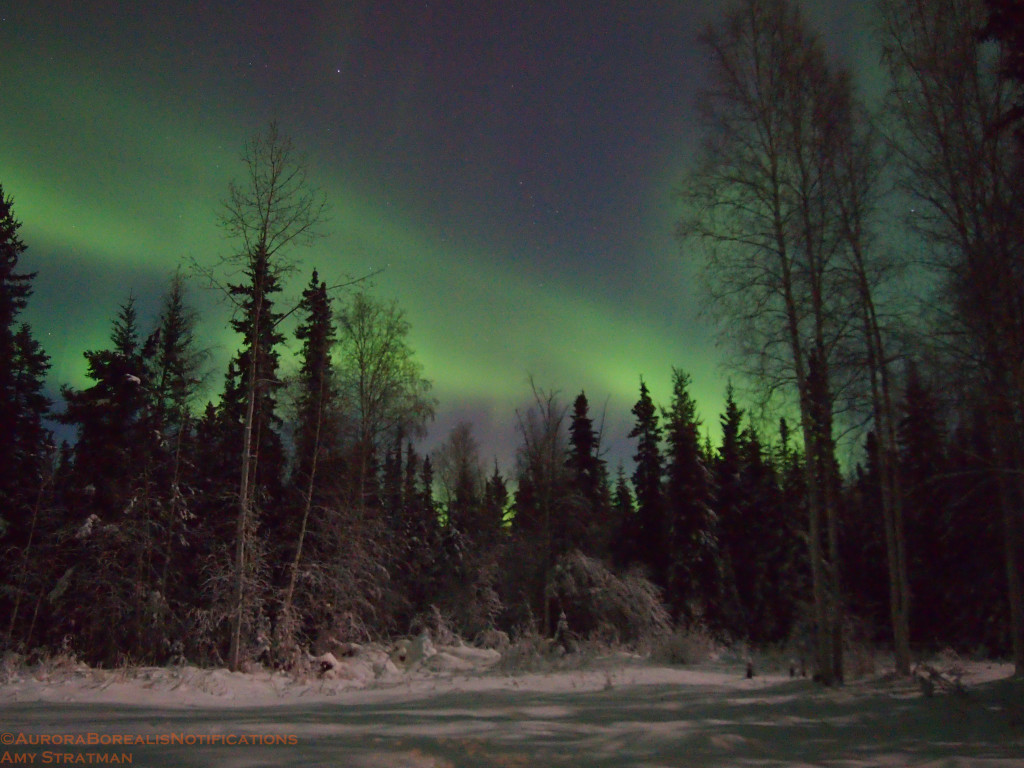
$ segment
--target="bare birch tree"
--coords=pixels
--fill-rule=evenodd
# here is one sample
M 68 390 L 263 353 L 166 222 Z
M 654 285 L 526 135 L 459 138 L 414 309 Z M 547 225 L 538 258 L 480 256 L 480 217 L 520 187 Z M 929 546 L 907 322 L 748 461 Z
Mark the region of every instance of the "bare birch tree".
M 348 415 L 351 428 L 350 443 L 354 445 L 356 505 L 361 509 L 366 506 L 367 487 L 373 456 L 382 448 L 384 440 L 422 435 L 428 421 L 433 418 L 436 401 L 430 396 L 431 382 L 423 377 L 423 370 L 408 342 L 410 324 L 398 304 L 379 301 L 360 291 L 340 312 L 339 319 L 337 364 L 339 397 Z
M 546 591 L 555 557 L 556 530 L 559 526 L 558 515 L 565 513 L 568 488 L 568 476 L 565 463 L 568 446 L 565 422 L 569 407 L 561 403 L 557 391 L 546 391 L 538 388 L 531 376 L 530 381 L 533 398 L 532 406 L 524 412 L 516 410 L 517 428 L 523 439 L 517 453 L 517 469 L 519 489 L 516 496 L 516 513 L 513 523 L 514 530 L 534 542 L 534 554 L 538 557 L 541 618 L 541 630 L 544 634 L 553 630 L 550 603 Z
M 842 680 L 841 604 L 838 571 L 838 478 L 833 431 L 835 354 L 847 331 L 849 301 L 838 277 L 841 240 L 834 201 L 827 198 L 828 177 L 824 160 L 832 150 L 836 122 L 849 116 L 836 114 L 837 76 L 828 67 L 820 42 L 808 32 L 797 6 L 789 0 L 742 0 L 720 25 L 708 29 L 701 39 L 713 62 L 713 86 L 702 95 L 708 137 L 702 157 L 680 194 L 686 208 L 677 230 L 685 244 L 703 251 L 704 276 L 713 309 L 719 314 L 744 371 L 763 383 L 769 393 L 796 397 L 806 454 L 806 480 L 810 515 L 809 536 L 815 617 L 815 659 L 818 676 L 826 685 Z
M 1012 133 L 1000 128 L 1020 97 L 1019 84 L 999 77 L 999 60 L 994 45 L 981 40 L 988 16 L 984 0 L 884 0 L 880 4 L 885 63 L 893 80 L 887 112 L 893 116 L 890 138 L 901 164 L 903 189 L 918 203 L 913 225 L 929 244 L 934 264 L 943 276 L 951 311 L 946 335 L 951 347 L 969 369 L 973 369 L 983 383 L 996 432 L 998 466 L 994 466 L 1003 507 L 1004 553 L 1016 673 L 1024 675 L 1024 585 L 1021 578 L 1020 519 L 1024 496 L 1024 259 L 1024 188 L 1019 179 Z
M 246 143 L 242 156 L 245 174 L 241 181 L 231 183 L 221 218 L 223 229 L 238 243 L 237 251 L 225 259 L 225 267 L 241 270 L 248 279 L 248 336 L 245 340 L 249 364 L 245 376 L 245 410 L 242 444 L 233 584 L 233 613 L 228 664 L 233 671 L 241 664 L 241 643 L 246 591 L 247 539 L 251 536 L 255 469 L 258 458 L 258 430 L 254 430 L 260 389 L 268 384 L 260 365 L 268 350 L 262 348 L 274 321 L 265 312 L 268 292 L 292 266 L 286 252 L 289 247 L 309 244 L 317 235 L 316 229 L 323 219 L 326 204 L 322 194 L 311 185 L 305 161 L 298 155 L 289 138 L 281 133 L 275 122 Z
M 893 282 L 900 265 L 879 254 L 871 231 L 880 185 L 881 158 L 878 136 L 862 107 L 854 103 L 849 78 L 841 78 L 837 83 L 837 112 L 852 119 L 837 122 L 833 154 L 826 158 L 831 185 L 830 198 L 835 201 L 842 247 L 841 276 L 845 278 L 855 313 L 852 324 L 859 327 L 859 333 L 853 333 L 854 359 L 849 363 L 866 377 L 872 420 L 877 438 L 881 509 L 886 547 L 891 621 L 897 674 L 909 675 L 911 671 L 910 644 L 910 596 L 902 499 L 903 487 L 897 455 L 897 421 L 892 391 L 892 367 L 894 359 L 890 351 L 879 296 Z

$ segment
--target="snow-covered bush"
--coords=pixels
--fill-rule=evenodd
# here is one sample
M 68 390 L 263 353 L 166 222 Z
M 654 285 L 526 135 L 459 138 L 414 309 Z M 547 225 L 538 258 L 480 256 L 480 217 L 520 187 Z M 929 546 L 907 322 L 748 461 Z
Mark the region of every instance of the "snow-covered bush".
M 518 636 L 502 653 L 501 658 L 497 665 L 497 669 L 502 673 L 511 675 L 535 672 L 549 672 L 555 670 L 553 649 L 554 645 L 551 639 L 543 637 L 535 633 L 526 633 Z
M 448 617 L 444 615 L 437 605 L 431 605 L 426 611 L 415 616 L 411 622 L 409 630 L 411 635 L 418 636 L 425 635 L 433 641 L 442 644 L 451 644 L 457 641 L 458 634 Z
M 620 576 L 616 575 L 603 563 L 574 550 L 559 558 L 551 572 L 546 590 L 547 598 L 553 601 L 557 611 L 565 613 L 568 631 L 578 638 L 592 638 L 611 643 L 623 643 L 636 646 L 651 644 L 669 633 L 671 622 L 658 588 L 636 571 Z
M 709 635 L 698 629 L 680 629 L 664 636 L 652 649 L 651 656 L 653 660 L 666 664 L 690 665 L 700 663 L 710 659 L 715 649 L 715 642 Z

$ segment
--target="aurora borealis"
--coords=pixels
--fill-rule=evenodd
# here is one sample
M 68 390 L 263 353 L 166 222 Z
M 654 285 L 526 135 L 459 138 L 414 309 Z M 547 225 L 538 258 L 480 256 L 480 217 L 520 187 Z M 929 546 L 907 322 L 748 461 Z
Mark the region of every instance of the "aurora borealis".
M 440 405 L 429 444 L 439 441 L 458 418 L 472 420 L 485 460 L 496 454 L 506 467 L 516 441 L 514 411 L 529 402 L 528 376 L 569 400 L 585 388 L 598 420 L 607 400 L 606 437 L 614 460 L 627 457 L 631 407 L 643 374 L 657 400 L 667 398 L 672 365 L 688 370 L 707 425 L 715 423 L 726 383 L 710 329 L 698 318 L 699 298 L 673 236 L 673 187 L 681 183 L 699 128 L 694 99 L 704 71 L 695 35 L 718 4 L 710 0 L 639 3 L 302 2 L 23 2 L 0 4 L 0 181 L 13 199 L 27 250 L 21 267 L 39 272 L 26 318 L 53 361 L 50 386 L 84 384 L 83 350 L 104 347 L 117 305 L 133 292 L 146 325 L 172 272 L 185 259 L 209 264 L 232 248 L 217 226 L 218 205 L 240 168 L 242 143 L 273 118 L 306 154 L 331 208 L 324 239 L 293 255 L 301 263 L 291 290 L 295 296 L 315 266 L 328 281 L 384 267 L 371 292 L 403 306 L 412 325 L 411 340 Z M 195 285 L 191 299 L 202 315 L 201 336 L 212 352 L 209 396 L 216 397 L 234 337 L 216 295 Z M 862 11 L 822 2 L 807 9 L 842 55 L 862 40 Z

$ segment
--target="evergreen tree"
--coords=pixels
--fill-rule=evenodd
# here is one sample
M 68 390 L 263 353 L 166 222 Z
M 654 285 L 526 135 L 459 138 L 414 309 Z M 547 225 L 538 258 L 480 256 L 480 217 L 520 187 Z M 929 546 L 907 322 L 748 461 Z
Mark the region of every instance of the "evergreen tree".
M 68 587 L 54 603 L 63 631 L 74 631 L 90 661 L 112 663 L 122 654 L 143 655 L 152 639 L 147 616 L 162 612 L 162 596 L 157 597 L 158 605 L 148 605 L 156 577 L 154 568 L 159 529 L 150 500 L 154 492 L 150 473 L 159 444 L 148 422 L 149 409 L 147 368 L 140 340 L 134 298 L 130 298 L 121 306 L 112 328 L 110 349 L 85 352 L 89 376 L 96 384 L 84 390 L 62 387 L 67 410 L 57 418 L 76 428 L 78 433 L 67 491 L 70 507 L 76 511 L 63 556 L 66 568 L 60 581 Z
M 0 575 L 0 614 L 10 618 L 0 630 L 5 631 L 7 644 L 14 646 L 17 637 L 26 643 L 31 641 L 33 620 L 24 621 L 28 601 L 49 587 L 47 554 L 56 528 L 54 517 L 50 512 L 53 501 L 53 454 L 52 437 L 43 423 L 52 403 L 45 393 L 45 379 L 50 366 L 49 359 L 27 325 L 18 321 L 18 316 L 27 306 L 34 274 L 18 272 L 18 261 L 26 247 L 17 234 L 21 223 L 14 218 L 12 197 L 6 196 L 0 184 Z
M 699 433 L 700 421 L 696 413 L 696 405 L 688 391 L 690 376 L 682 371 L 673 367 L 673 396 L 670 409 L 664 412 L 667 445 L 664 495 L 669 524 L 671 548 L 668 567 L 669 602 L 676 617 L 690 623 L 703 616 L 716 628 L 721 628 L 723 608 L 723 590 L 717 515 L 711 509 L 710 473 L 703 460 Z
M 869 432 L 865 441 L 865 465 L 857 465 L 848 493 L 841 522 L 842 532 L 841 562 L 844 582 L 847 586 L 847 599 L 854 614 L 879 631 L 877 639 L 891 644 L 894 640 L 888 606 L 890 600 L 885 533 L 879 521 L 882 498 L 883 477 L 879 460 L 879 446 L 875 432 Z
M 505 479 L 501 474 L 496 460 L 494 470 L 491 476 L 485 482 L 482 510 L 484 518 L 484 523 L 481 527 L 492 539 L 499 534 L 504 526 L 506 513 L 509 505 L 510 497 Z
M 150 351 L 146 358 L 149 398 L 154 426 L 164 432 L 167 439 L 173 438 L 193 420 L 191 411 L 200 383 L 200 367 L 206 354 L 199 349 L 195 330 L 197 317 L 188 305 L 185 279 L 179 273 L 174 275 L 164 296 L 157 327 L 144 346 Z
M 908 374 L 902 417 L 898 425 L 899 461 L 904 487 L 903 503 L 906 526 L 909 583 L 914 599 L 910 618 L 913 637 L 934 647 L 945 630 L 948 613 L 945 601 L 944 555 L 941 542 L 942 525 L 946 517 L 946 496 L 943 479 L 946 474 L 945 439 L 937 405 L 924 384 L 916 365 L 910 365 Z
M 232 543 L 235 517 L 233 513 L 237 491 L 238 475 L 237 454 L 233 452 L 237 442 L 237 425 L 225 418 L 224 411 L 209 401 L 195 423 L 195 463 L 198 470 L 193 481 L 197 512 L 197 530 L 201 532 L 196 541 L 203 553 L 209 554 L 219 546 L 227 547 Z
M 143 378 L 146 368 L 142 357 L 134 298 L 130 297 L 121 306 L 112 327 L 111 348 L 85 352 L 88 377 L 95 383 L 87 389 L 78 390 L 66 385 L 61 388 L 67 411 L 57 417 L 59 421 L 77 428 L 73 465 L 75 491 L 83 498 L 83 520 L 91 512 L 107 519 L 121 512 L 150 441 L 140 434 L 139 425 L 146 403 Z
M 788 582 L 783 588 L 787 590 L 794 607 L 793 630 L 800 651 L 806 660 L 813 654 L 809 608 L 806 603 L 799 603 L 801 597 L 809 594 L 813 586 L 809 546 L 806 534 L 810 512 L 807 499 L 806 472 L 803 455 L 791 442 L 791 434 L 786 418 L 779 418 L 779 442 L 774 461 L 779 478 L 780 496 L 780 517 L 786 521 L 785 528 L 793 533 L 787 540 L 789 544 L 787 558 L 790 570 Z
M 9 543 L 21 543 L 25 532 L 26 513 L 45 482 L 53 459 L 52 436 L 43 421 L 49 411 L 52 401 L 45 393 L 45 379 L 50 367 L 50 360 L 25 324 L 20 324 L 11 340 L 11 357 L 0 364 L 0 377 L 4 378 L 0 419 L 4 420 L 5 436 L 0 442 L 0 524 L 0 542 L 7 534 Z M 4 531 L 8 523 L 12 530 Z
M 45 378 L 49 368 L 49 360 L 25 323 L 18 323 L 18 316 L 26 307 L 32 292 L 31 283 L 36 274 L 18 272 L 18 262 L 26 247 L 18 235 L 21 224 L 14 216 L 12 198 L 6 195 L 0 184 L 0 436 L 0 527 L 0 553 L 12 546 L 25 546 L 28 530 L 29 508 L 40 487 L 49 458 L 51 438 L 42 423 L 51 405 L 44 392 Z
M 638 552 L 636 512 L 633 497 L 624 469 L 620 463 L 612 496 L 611 518 L 610 528 L 614 535 L 609 549 L 613 562 L 620 567 L 624 567 L 638 559 Z
M 197 346 L 195 334 L 196 316 L 188 306 L 184 278 L 179 274 L 174 275 L 165 294 L 156 327 L 143 346 L 145 406 L 140 421 L 141 439 L 151 441 L 144 452 L 145 460 L 132 490 L 141 552 L 136 557 L 136 584 L 149 595 L 147 604 L 138 606 L 133 633 L 140 650 L 135 655 L 147 654 L 155 661 L 163 661 L 179 645 L 187 614 L 194 603 L 194 544 L 196 512 L 195 491 L 199 474 L 208 468 L 197 465 L 193 402 L 198 390 L 202 352 Z
M 976 403 L 969 403 L 949 441 L 946 462 L 948 477 L 941 485 L 946 500 L 941 510 L 946 514 L 938 527 L 944 558 L 931 568 L 945 588 L 946 621 L 940 641 L 964 653 L 1008 655 L 1012 652 L 1009 604 L 1006 598 L 1006 575 L 994 556 L 1004 545 L 1004 529 L 1000 513 L 1002 488 L 991 467 L 999 465 L 988 408 Z
M 789 637 L 798 616 L 798 607 L 806 581 L 801 573 L 806 560 L 801 560 L 799 546 L 804 528 L 802 520 L 793 517 L 786 507 L 778 473 L 763 447 L 755 429 L 748 425 L 740 437 L 740 518 L 746 522 L 746 535 L 734 537 L 735 549 L 729 554 L 734 567 L 738 598 L 745 620 L 745 634 L 753 644 L 760 645 L 782 642 Z
M 485 483 L 483 470 L 479 455 L 479 446 L 473 434 L 472 425 L 465 421 L 460 421 L 451 429 L 445 442 L 433 453 L 433 466 L 436 471 L 441 498 L 448 529 L 457 530 L 468 542 L 490 538 L 490 533 L 482 530 L 485 526 L 481 509 Z
M 658 415 L 645 383 L 641 379 L 639 400 L 632 409 L 636 422 L 628 437 L 637 439 L 637 447 L 634 455 L 635 467 L 632 479 L 637 508 L 636 528 L 637 557 L 649 570 L 652 581 L 661 586 L 666 585 L 669 562 L 669 544 L 670 528 L 666 513 L 662 481 L 663 462 L 660 450 L 661 430 L 658 423 Z
M 403 446 L 402 436 L 399 434 L 393 444 L 387 449 L 383 466 L 381 483 L 383 508 L 387 519 L 392 525 L 396 518 L 401 515 L 403 507 L 403 468 L 402 464 Z
M 581 392 L 574 402 L 569 431 L 569 444 L 566 465 L 569 472 L 570 504 L 573 509 L 566 522 L 566 543 L 569 548 L 579 548 L 592 555 L 605 554 L 610 540 L 609 521 L 609 498 L 605 463 L 599 456 L 599 436 L 589 415 L 589 405 L 585 393 Z
M 423 478 L 421 461 L 410 440 L 406 446 L 402 477 L 402 505 L 400 514 L 392 520 L 392 530 L 399 547 L 394 576 L 397 587 L 405 597 L 405 613 L 399 617 L 399 626 L 407 626 L 412 619 L 426 608 L 431 595 L 434 561 L 437 541 L 436 524 L 432 498 L 426 499 L 421 485 Z M 423 463 L 427 468 L 428 482 L 434 482 L 427 458 Z
M 302 344 L 297 382 L 294 470 L 292 476 L 293 484 L 304 491 L 311 481 L 315 482 L 314 463 L 336 451 L 337 447 L 333 445 L 338 428 L 329 422 L 336 406 L 337 393 L 332 380 L 332 359 L 331 350 L 336 338 L 336 331 L 326 283 L 319 279 L 318 272 L 314 270 L 309 284 L 303 292 L 298 309 L 302 319 L 294 334 Z
M 240 473 L 232 580 L 230 648 L 227 661 L 232 670 L 237 670 L 257 632 L 260 608 L 253 594 L 251 574 L 259 570 L 253 557 L 262 543 L 254 538 L 257 530 L 256 512 L 262 495 L 279 499 L 283 456 L 277 430 L 276 398 L 278 354 L 276 348 L 283 340 L 278 327 L 283 315 L 273 309 L 273 296 L 280 291 L 280 279 L 289 266 L 284 252 L 291 246 L 310 243 L 316 236 L 326 204 L 321 194 L 309 184 L 306 161 L 296 153 L 290 140 L 272 122 L 264 132 L 258 133 L 248 142 L 242 156 L 245 172 L 242 183 L 231 182 L 220 223 L 239 245 L 236 252 L 222 262 L 245 276 L 245 283 L 228 285 L 228 291 L 238 310 L 231 326 L 243 336 L 242 348 L 236 358 L 239 381 L 228 381 L 228 393 L 234 395 L 235 418 L 240 418 L 239 438 L 234 456 L 239 458 Z M 279 528 L 283 521 L 271 519 L 270 528 Z
M 253 460 L 254 496 L 263 508 L 274 509 L 273 501 L 281 498 L 284 464 L 284 456 L 280 433 L 282 421 L 278 413 L 278 394 L 282 385 L 279 375 L 279 347 L 285 340 L 279 326 L 284 314 L 274 309 L 274 296 L 281 291 L 279 271 L 272 269 L 267 256 L 256 254 L 244 272 L 247 281 L 229 286 L 231 293 L 236 299 L 240 311 L 230 321 L 231 327 L 243 337 L 243 343 L 233 359 L 236 380 L 226 382 L 225 402 L 231 406 L 238 424 L 240 435 L 235 455 L 239 455 L 243 449 L 249 386 L 253 392 L 249 453 Z M 267 521 L 274 530 L 279 529 L 283 523 L 279 518 Z
M 749 585 L 739 576 L 751 564 L 743 561 L 749 554 L 749 536 L 742 484 L 741 437 L 743 412 L 736 404 L 733 385 L 730 381 L 727 386 L 725 410 L 720 419 L 723 440 L 712 458 L 714 507 L 719 519 L 719 555 L 723 578 L 719 615 L 719 628 L 736 637 L 748 637 L 750 630 L 750 617 L 745 614 L 742 599 Z
M 337 453 L 333 438 L 338 432 L 331 420 L 336 398 L 331 378 L 331 346 L 334 340 L 333 319 L 326 286 L 315 269 L 298 307 L 304 317 L 295 331 L 296 338 L 303 342 L 297 382 L 294 470 L 291 477 L 296 510 L 293 520 L 279 521 L 283 540 L 270 545 L 275 549 L 288 552 L 290 566 L 287 570 L 281 613 L 275 629 L 275 651 L 284 663 L 291 663 L 296 656 L 295 634 L 299 623 L 293 612 L 294 600 L 313 508 L 324 503 L 322 490 L 325 465 Z

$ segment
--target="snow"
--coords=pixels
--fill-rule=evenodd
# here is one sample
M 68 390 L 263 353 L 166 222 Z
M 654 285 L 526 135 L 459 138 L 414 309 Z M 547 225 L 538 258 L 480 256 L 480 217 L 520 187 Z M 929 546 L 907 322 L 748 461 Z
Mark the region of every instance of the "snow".
M 513 674 L 503 671 L 498 652 L 460 646 L 436 646 L 415 639 L 402 646 L 355 648 L 326 660 L 322 674 L 299 679 L 267 671 L 244 673 L 189 667 L 96 670 L 80 665 L 7 666 L 0 677 L 0 733 L 37 739 L 35 746 L 0 744 L 0 765 L 21 756 L 43 765 L 127 753 L 141 766 L 321 766 L 448 768 L 452 766 L 781 766 L 964 768 L 1024 766 L 1024 683 L 1011 678 L 1012 666 L 995 663 L 957 662 L 956 671 L 966 693 L 938 692 L 928 698 L 914 681 L 879 674 L 832 690 L 770 670 L 747 680 L 743 660 L 723 658 L 692 667 L 664 666 L 630 654 L 610 654 L 553 671 Z M 152 742 L 124 747 L 38 744 L 43 735 L 89 738 L 127 735 Z M 279 736 L 291 744 L 241 746 L 224 740 L 244 735 Z M 198 744 L 167 743 L 173 734 L 206 740 Z

